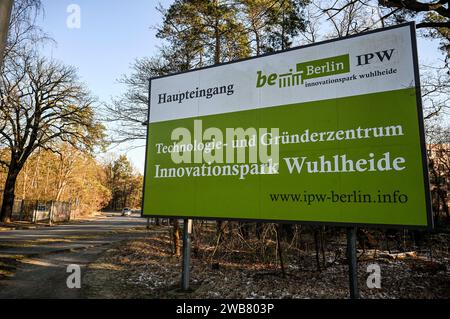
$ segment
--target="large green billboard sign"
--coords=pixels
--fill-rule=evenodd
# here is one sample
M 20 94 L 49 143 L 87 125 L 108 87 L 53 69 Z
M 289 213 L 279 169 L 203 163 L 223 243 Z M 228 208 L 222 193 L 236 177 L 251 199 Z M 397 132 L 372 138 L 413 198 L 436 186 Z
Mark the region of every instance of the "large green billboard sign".
M 155 216 L 300 222 L 418 227 L 431 227 L 430 206 L 414 25 L 407 24 L 360 35 L 298 48 L 279 53 L 163 77 L 153 78 L 150 84 L 150 103 L 143 210 L 143 216 Z

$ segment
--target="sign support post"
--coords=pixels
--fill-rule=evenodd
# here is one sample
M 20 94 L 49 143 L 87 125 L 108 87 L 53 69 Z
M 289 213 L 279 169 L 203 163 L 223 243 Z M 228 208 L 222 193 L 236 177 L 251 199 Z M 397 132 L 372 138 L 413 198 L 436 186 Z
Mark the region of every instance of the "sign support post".
M 183 250 L 182 273 L 182 290 L 185 291 L 189 290 L 190 274 L 190 265 L 191 245 L 192 223 L 192 219 L 184 219 L 183 232 Z
M 349 277 L 350 299 L 358 299 L 360 298 L 358 286 L 357 267 L 356 243 L 356 227 L 351 227 L 347 229 L 347 256 L 349 268 Z

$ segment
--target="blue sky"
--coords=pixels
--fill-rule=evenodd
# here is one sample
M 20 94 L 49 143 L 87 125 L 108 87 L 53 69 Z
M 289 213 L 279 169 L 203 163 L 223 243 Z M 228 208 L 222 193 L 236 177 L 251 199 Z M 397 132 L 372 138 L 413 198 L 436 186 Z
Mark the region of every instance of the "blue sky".
M 112 97 L 120 95 L 124 89 L 116 80 L 124 74 L 129 73 L 129 66 L 137 57 L 151 56 L 156 53 L 159 42 L 155 36 L 155 30 L 151 27 L 161 23 L 161 14 L 154 8 L 160 3 L 165 7 L 169 6 L 172 0 L 162 0 L 158 1 L 146 0 L 42 0 L 45 14 L 38 22 L 48 34 L 55 40 L 57 44 L 45 48 L 44 53 L 78 69 L 81 79 L 101 102 L 109 102 Z M 426 40 L 419 39 L 419 56 L 422 62 L 430 65 L 435 63 L 436 59 L 443 59 L 442 55 L 437 54 L 437 43 Z M 143 173 L 145 148 L 137 148 L 131 149 L 131 145 L 125 145 L 112 149 L 112 153 L 126 153 L 136 168 Z M 71 29 L 67 27 L 67 19 L 70 14 L 66 10 L 70 4 L 77 4 L 81 9 L 81 29 Z
M 45 54 L 77 68 L 81 79 L 101 102 L 108 102 L 114 96 L 120 95 L 124 88 L 117 83 L 117 79 L 129 72 L 129 67 L 136 57 L 152 56 L 157 50 L 158 42 L 152 27 L 161 22 L 161 15 L 155 8 L 159 2 L 166 7 L 173 1 L 166 0 L 159 1 L 141 0 L 135 0 L 129 1 L 115 0 L 43 0 L 44 13 L 38 22 L 46 32 L 56 41 L 55 45 L 46 46 L 44 50 Z M 133 164 L 139 171 L 143 172 L 144 162 L 144 148 L 130 150 L 128 145 L 112 149 L 114 153 L 127 153 Z M 70 4 L 77 4 L 81 10 L 81 29 L 68 29 L 66 22 L 70 14 L 66 10 Z

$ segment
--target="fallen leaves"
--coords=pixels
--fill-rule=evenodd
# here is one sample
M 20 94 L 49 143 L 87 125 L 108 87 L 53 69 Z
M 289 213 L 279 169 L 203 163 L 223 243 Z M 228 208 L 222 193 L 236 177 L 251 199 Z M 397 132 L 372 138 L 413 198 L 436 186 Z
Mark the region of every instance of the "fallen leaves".
M 120 270 L 112 275 L 104 270 L 101 277 L 92 268 L 88 274 L 91 283 L 95 281 L 97 285 L 115 292 L 112 298 L 187 298 L 227 298 L 271 299 L 348 298 L 348 269 L 344 255 L 336 259 L 331 250 L 327 256 L 327 266 L 318 271 L 315 267 L 315 252 L 294 256 L 290 253 L 285 260 L 287 275 L 284 279 L 275 260 L 269 263 L 258 261 L 245 250 L 233 249 L 224 250 L 223 254 L 218 254 L 214 260 L 209 260 L 207 252 L 212 250 L 206 245 L 198 247 L 199 253 L 191 261 L 191 283 L 195 290 L 187 295 L 177 292 L 181 278 L 181 259 L 172 255 L 170 235 L 159 234 L 128 242 L 108 251 L 98 262 L 116 265 Z M 450 298 L 450 277 L 447 254 L 442 259 L 448 262 L 429 261 L 426 257 L 412 252 L 383 256 L 383 252 L 379 252 L 370 258 L 361 258 L 358 264 L 358 277 L 362 298 Z M 381 270 L 381 289 L 367 289 L 366 281 L 368 276 L 367 266 L 373 263 L 379 263 Z M 101 291 L 97 289 L 96 293 L 101 295 Z

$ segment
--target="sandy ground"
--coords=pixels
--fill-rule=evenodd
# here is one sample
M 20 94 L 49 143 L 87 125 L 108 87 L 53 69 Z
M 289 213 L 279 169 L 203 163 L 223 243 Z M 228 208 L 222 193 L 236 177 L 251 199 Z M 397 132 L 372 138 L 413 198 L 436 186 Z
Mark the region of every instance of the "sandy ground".
M 100 257 L 102 253 L 112 245 L 120 246 L 121 241 L 142 237 L 146 232 L 145 227 L 145 221 L 138 216 L 122 217 L 117 214 L 106 214 L 100 218 L 74 223 L 50 227 L 31 229 L 11 230 L 0 232 L 0 298 L 31 298 L 84 298 L 84 277 L 88 265 Z M 67 267 L 73 264 L 80 266 L 81 272 L 81 289 L 68 289 L 66 282 L 68 276 Z

